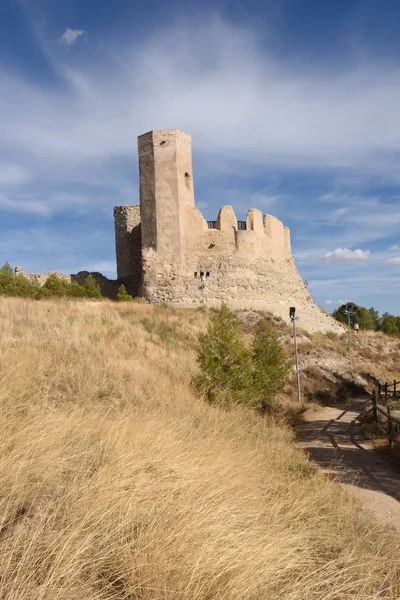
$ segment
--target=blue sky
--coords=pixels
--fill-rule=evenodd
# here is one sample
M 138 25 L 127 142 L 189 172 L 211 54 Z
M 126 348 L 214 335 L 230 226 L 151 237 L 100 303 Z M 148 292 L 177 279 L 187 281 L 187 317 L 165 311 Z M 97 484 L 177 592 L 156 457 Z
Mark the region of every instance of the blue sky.
M 152 129 L 179 128 L 193 134 L 195 199 L 206 218 L 213 219 L 222 204 L 232 204 L 239 219 L 253 206 L 279 217 L 291 228 L 293 251 L 297 267 L 318 303 L 329 310 L 346 300 L 400 314 L 400 66 L 400 3 L 394 0 L 228 0 L 224 2 L 104 0 L 0 0 L 0 261 L 22 266 L 27 272 L 98 270 L 109 276 L 116 275 L 112 206 L 138 202 L 137 135 Z

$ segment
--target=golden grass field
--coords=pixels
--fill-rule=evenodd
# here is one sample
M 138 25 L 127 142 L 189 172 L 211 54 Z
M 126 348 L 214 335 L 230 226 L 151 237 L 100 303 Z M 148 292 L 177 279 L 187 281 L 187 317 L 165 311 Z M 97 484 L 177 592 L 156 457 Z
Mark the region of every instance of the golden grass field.
M 0 299 L 0 440 L 0 598 L 10 600 L 215 600 L 345 600 L 400 599 L 400 537 L 369 522 L 341 486 L 324 478 L 294 445 L 291 432 L 284 424 L 238 409 L 227 412 L 208 405 L 194 394 L 189 381 L 196 372 L 196 339 L 207 318 L 203 311 L 180 311 L 134 303 L 119 305 L 108 302 L 25 301 L 18 299 Z

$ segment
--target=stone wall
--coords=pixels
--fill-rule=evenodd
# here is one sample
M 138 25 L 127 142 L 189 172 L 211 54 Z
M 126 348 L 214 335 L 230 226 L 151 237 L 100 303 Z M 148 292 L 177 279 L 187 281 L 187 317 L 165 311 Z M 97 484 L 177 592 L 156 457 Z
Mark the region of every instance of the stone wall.
M 19 265 L 15 269 L 15 276 L 21 275 L 25 277 L 32 282 L 36 282 L 42 285 L 46 282 L 47 278 L 51 275 L 55 275 L 60 278 L 70 283 L 71 281 L 71 275 L 63 274 L 58 273 L 58 272 L 53 270 L 45 273 L 26 273 Z
M 141 231 L 141 226 L 140 205 L 131 205 L 127 206 L 114 207 L 114 216 L 116 247 L 117 270 L 118 280 L 125 285 L 130 294 L 137 296 L 142 270 Z
M 98 272 L 81 271 L 76 274 L 61 274 L 56 271 L 50 271 L 46 273 L 27 273 L 20 267 L 16 267 L 15 272 L 16 276 L 21 275 L 32 281 L 38 282 L 40 285 L 44 285 L 48 277 L 53 274 L 69 283 L 75 281 L 81 285 L 85 283 L 86 278 L 91 274 L 95 280 L 99 285 L 101 293 L 104 298 L 116 299 L 119 288 L 122 282 L 118 280 L 110 280 Z
M 215 229 L 208 229 L 207 223 L 196 208 L 193 214 L 188 213 L 185 260 L 182 267 L 174 268 L 153 254 L 151 266 L 148 262 L 143 296 L 152 303 L 166 303 L 182 307 L 192 307 L 201 305 L 203 296 L 206 307 L 219 307 L 224 302 L 234 310 L 253 309 L 271 312 L 289 322 L 289 306 L 297 306 L 298 326 L 310 331 L 332 331 L 341 332 L 341 327 L 328 315 L 320 310 L 314 302 L 304 282 L 298 273 L 291 255 L 289 230 L 273 215 L 266 215 L 263 220 L 261 212 L 256 209 L 250 209 L 246 220 L 247 230 L 237 230 L 237 220 L 231 206 L 224 206 L 219 213 Z

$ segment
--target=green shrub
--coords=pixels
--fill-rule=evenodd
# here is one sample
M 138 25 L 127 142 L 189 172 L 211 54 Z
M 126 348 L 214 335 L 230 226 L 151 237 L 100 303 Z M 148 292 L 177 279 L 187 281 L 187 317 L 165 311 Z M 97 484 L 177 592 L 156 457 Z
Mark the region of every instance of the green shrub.
M 67 296 L 71 298 L 88 298 L 87 291 L 84 286 L 80 285 L 75 281 L 69 284 L 67 291 Z
M 117 295 L 117 300 L 123 302 L 129 301 L 133 301 L 133 297 L 129 294 L 128 293 L 126 289 L 124 284 L 123 284 L 119 287 Z
M 9 295 L 8 292 L 9 286 L 13 284 L 14 278 L 14 272 L 11 266 L 6 262 L 0 269 L 0 294 Z
M 199 339 L 200 347 L 198 357 L 198 361 L 201 371 L 201 377 L 197 378 L 197 383 L 206 394 L 210 401 L 221 403 L 250 403 L 253 399 L 253 377 L 251 357 L 251 351 L 245 347 L 241 332 L 238 318 L 230 311 L 226 305 L 222 305 L 221 310 L 210 317 L 206 333 L 200 334 Z
M 62 278 L 58 277 L 56 273 L 51 273 L 47 278 L 45 282 L 42 287 L 40 297 L 65 297 L 67 294 L 68 288 L 70 284 Z
M 256 328 L 251 349 L 246 348 L 240 328 L 239 320 L 224 304 L 220 311 L 210 317 L 207 327 L 207 331 L 199 336 L 199 349 L 198 358 L 201 374 L 195 381 L 198 388 L 205 393 L 209 401 L 228 404 L 232 402 L 257 405 L 265 411 L 272 399 L 283 390 L 290 368 L 284 349 L 278 339 L 278 335 L 269 319 L 262 319 Z
M 290 369 L 290 365 L 288 361 L 283 347 L 278 338 L 277 333 L 269 319 L 265 318 L 259 322 L 255 332 L 252 347 L 253 352 L 252 356 L 254 384 L 256 395 L 260 403 L 262 409 L 266 409 L 270 401 L 283 391 Z
M 85 280 L 84 287 L 86 291 L 86 297 L 91 298 L 97 299 L 101 299 L 102 298 L 99 284 L 95 280 L 92 275 L 88 275 Z
M 37 282 L 29 280 L 29 279 L 21 274 L 15 277 L 13 282 L 10 287 L 10 291 L 9 295 L 18 297 L 31 298 L 36 298 L 40 290 L 40 286 Z
M 86 278 L 84 286 L 80 285 L 76 282 L 71 283 L 67 280 L 58 276 L 56 273 L 51 273 L 41 287 L 39 280 L 32 277 L 28 278 L 21 274 L 15 276 L 12 268 L 7 262 L 0 269 L 0 294 L 13 297 L 18 297 L 44 299 L 55 297 L 88 298 L 101 298 L 100 288 L 92 276 L 90 275 Z
M 145 329 L 148 333 L 151 333 L 155 330 L 156 326 L 156 322 L 154 320 L 146 318 L 145 318 L 140 321 Z

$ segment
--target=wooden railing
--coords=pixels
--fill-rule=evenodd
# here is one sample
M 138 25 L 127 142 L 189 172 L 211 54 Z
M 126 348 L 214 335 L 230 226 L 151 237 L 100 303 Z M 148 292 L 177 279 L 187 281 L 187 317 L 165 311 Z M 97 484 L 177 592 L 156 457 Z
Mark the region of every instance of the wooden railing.
M 237 221 L 238 226 L 238 230 L 245 230 L 247 229 L 247 225 L 246 221 Z M 208 229 L 215 229 L 216 227 L 217 221 L 207 221 Z
M 372 414 L 377 428 L 387 436 L 390 448 L 394 444 L 400 447 L 400 418 L 392 414 L 393 408 L 392 404 L 387 404 L 388 400 L 397 401 L 397 392 L 400 382 L 395 380 L 394 382 L 390 384 L 386 381 L 383 385 L 377 380 L 375 380 L 376 385 L 372 393 Z M 379 419 L 379 415 L 383 416 L 387 423 L 385 428 L 381 426 L 381 420 Z M 386 405 L 387 406 L 382 406 L 380 403 L 383 399 Z

